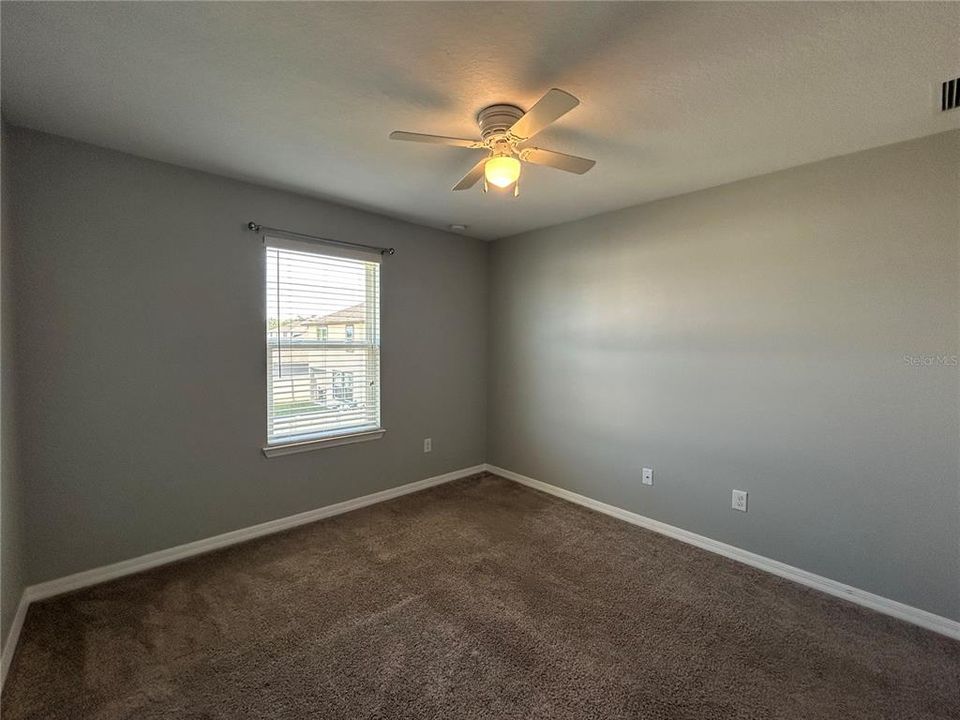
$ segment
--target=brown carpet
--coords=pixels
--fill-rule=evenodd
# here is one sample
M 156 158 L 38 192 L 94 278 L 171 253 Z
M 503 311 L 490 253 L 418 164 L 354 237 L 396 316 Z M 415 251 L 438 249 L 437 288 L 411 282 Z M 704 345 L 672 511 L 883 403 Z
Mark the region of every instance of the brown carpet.
M 490 475 L 466 479 L 270 537 L 32 605 L 2 700 L 3 720 L 202 718 L 359 719 L 365 718 L 522 719 L 644 718 L 655 719 L 960 718 L 960 643 L 933 634 Z

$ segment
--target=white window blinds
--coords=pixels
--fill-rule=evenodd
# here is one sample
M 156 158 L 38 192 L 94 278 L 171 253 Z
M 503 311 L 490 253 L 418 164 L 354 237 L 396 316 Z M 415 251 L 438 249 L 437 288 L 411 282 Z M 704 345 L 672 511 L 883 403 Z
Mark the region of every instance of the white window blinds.
M 379 321 L 380 255 L 373 252 L 266 236 L 266 251 L 267 438 L 268 446 L 324 439 L 380 429 L 380 330 Z

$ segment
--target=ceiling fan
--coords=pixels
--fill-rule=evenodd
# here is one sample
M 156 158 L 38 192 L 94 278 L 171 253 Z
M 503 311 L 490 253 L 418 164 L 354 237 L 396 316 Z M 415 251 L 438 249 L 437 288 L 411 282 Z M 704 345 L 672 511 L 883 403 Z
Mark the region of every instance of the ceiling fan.
M 483 192 L 487 191 L 489 183 L 501 188 L 514 187 L 514 196 L 518 196 L 521 162 L 543 165 L 582 175 L 594 166 L 596 161 L 526 145 L 527 141 L 546 127 L 579 105 L 579 100 L 567 92 L 555 88 L 548 91 L 526 114 L 517 106 L 500 104 L 486 107 L 477 115 L 482 140 L 474 140 L 399 131 L 390 133 L 390 139 L 445 145 L 469 149 L 485 150 L 488 154 L 474 166 L 452 189 L 457 191 L 471 188 L 483 177 Z

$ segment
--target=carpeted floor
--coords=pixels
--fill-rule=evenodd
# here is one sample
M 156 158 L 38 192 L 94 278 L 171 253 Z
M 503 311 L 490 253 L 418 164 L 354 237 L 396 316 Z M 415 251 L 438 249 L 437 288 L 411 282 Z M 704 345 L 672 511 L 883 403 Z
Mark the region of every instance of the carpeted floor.
M 277 535 L 32 605 L 2 700 L 3 719 L 247 718 L 342 720 L 420 718 L 505 720 L 617 718 L 670 719 L 879 719 L 960 718 L 960 643 L 933 634 L 490 475 L 466 479 Z

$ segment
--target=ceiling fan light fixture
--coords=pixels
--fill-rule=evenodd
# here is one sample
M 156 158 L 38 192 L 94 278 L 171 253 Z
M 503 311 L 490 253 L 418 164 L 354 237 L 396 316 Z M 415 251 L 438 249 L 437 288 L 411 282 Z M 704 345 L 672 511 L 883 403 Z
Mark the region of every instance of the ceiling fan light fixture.
M 501 188 L 505 188 L 515 183 L 519 178 L 521 171 L 521 165 L 519 160 L 514 157 L 501 155 L 492 157 L 485 162 L 484 169 L 484 174 L 487 182 Z

